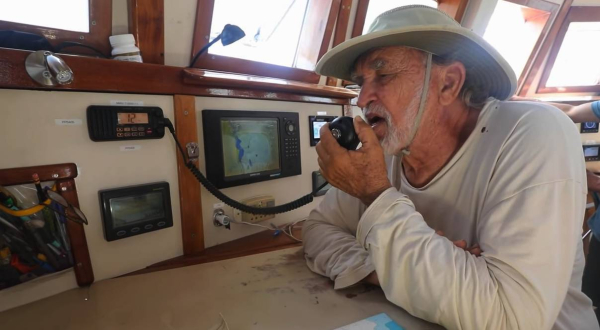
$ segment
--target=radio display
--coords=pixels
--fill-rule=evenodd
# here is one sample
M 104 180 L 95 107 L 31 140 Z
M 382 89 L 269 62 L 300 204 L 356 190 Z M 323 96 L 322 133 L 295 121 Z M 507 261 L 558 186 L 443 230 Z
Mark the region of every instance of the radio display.
M 584 156 L 587 157 L 596 157 L 599 155 L 599 151 L 600 147 L 584 147 Z
M 135 196 L 128 196 L 110 199 L 110 210 L 112 214 L 113 224 L 113 228 L 116 228 L 135 223 L 146 221 L 151 221 L 165 217 L 163 193 L 161 192 L 154 192 Z
M 118 124 L 121 125 L 146 124 L 149 124 L 148 113 L 117 113 L 118 119 Z

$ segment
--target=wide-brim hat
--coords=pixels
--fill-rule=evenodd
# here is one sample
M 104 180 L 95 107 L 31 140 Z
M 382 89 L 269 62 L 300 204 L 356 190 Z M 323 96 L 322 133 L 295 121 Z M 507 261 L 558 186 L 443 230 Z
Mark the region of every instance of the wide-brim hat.
M 335 47 L 326 53 L 317 64 L 315 71 L 319 74 L 352 81 L 350 71 L 359 56 L 372 49 L 390 46 L 403 46 L 417 49 L 443 57 L 449 57 L 464 64 L 467 71 L 467 79 L 471 83 L 488 91 L 490 96 L 503 100 L 507 99 L 513 95 L 516 89 L 517 81 L 514 71 L 502 56 L 480 36 L 462 26 L 445 13 L 434 8 L 420 5 L 410 5 L 396 8 L 383 13 L 374 20 L 366 34 L 348 40 Z

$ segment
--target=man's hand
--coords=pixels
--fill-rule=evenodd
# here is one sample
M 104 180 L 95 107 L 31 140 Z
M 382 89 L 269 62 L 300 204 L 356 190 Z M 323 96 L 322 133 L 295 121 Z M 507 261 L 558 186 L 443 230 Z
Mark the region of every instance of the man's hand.
M 388 177 L 383 151 L 375 134 L 370 126 L 359 117 L 354 117 L 354 128 L 362 144 L 361 148 L 355 151 L 350 151 L 340 146 L 332 135 L 328 123 L 320 129 L 320 141 L 316 147 L 319 165 L 322 174 L 331 185 L 359 199 L 368 206 L 384 191 L 391 187 Z
M 479 245 L 477 244 L 474 245 L 470 247 L 467 247 L 467 244 L 465 240 L 456 240 L 458 241 L 453 241 L 453 244 L 458 247 L 478 257 L 481 255 L 482 251 Z M 445 236 L 443 231 L 436 231 L 436 234 L 446 237 Z
M 465 240 L 459 240 L 457 241 L 453 241 L 453 244 L 458 247 L 478 257 L 481 255 L 482 251 L 478 244 L 476 244 L 471 247 L 467 248 L 467 244 Z M 374 271 L 362 280 L 364 282 L 373 285 L 380 286 L 379 279 L 378 281 L 377 273 Z M 441 236 L 445 236 L 444 235 L 443 231 L 436 231 L 436 235 L 437 234 Z

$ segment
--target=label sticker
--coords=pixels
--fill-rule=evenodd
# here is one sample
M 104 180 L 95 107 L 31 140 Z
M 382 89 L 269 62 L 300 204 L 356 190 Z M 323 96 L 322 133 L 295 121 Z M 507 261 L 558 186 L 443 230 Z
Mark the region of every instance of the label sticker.
M 145 102 L 141 101 L 134 101 L 116 100 L 111 100 L 110 103 L 111 105 L 122 106 L 143 106 Z
M 327 112 L 325 111 L 318 111 L 317 114 L 318 116 L 322 116 L 327 115 Z
M 136 151 L 141 149 L 141 145 L 129 145 L 127 146 L 122 146 L 120 147 L 120 151 Z
M 213 204 L 213 209 L 221 209 L 225 207 L 225 203 L 221 202 L 219 203 L 217 203 Z
M 80 119 L 55 119 L 55 124 L 58 126 L 75 126 L 82 125 L 82 120 Z

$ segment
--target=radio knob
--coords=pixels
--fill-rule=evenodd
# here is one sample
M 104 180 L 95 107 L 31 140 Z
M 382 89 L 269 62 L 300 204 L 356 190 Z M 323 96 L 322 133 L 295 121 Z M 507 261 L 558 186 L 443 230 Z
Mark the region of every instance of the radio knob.
M 285 127 L 286 131 L 289 135 L 293 134 L 296 130 L 296 128 L 295 124 L 291 121 L 287 121 L 285 124 Z

